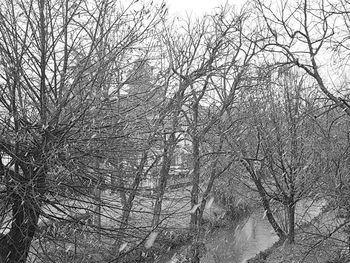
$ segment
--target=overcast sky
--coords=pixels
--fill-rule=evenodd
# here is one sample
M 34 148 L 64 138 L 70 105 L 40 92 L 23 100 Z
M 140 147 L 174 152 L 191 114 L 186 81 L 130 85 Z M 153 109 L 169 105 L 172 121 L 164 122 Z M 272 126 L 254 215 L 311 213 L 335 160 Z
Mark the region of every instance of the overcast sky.
M 223 5 L 227 2 L 231 5 L 241 6 L 246 0 L 165 0 L 169 9 L 169 12 L 172 14 L 182 16 L 186 16 L 186 14 L 197 16 L 203 15 L 205 13 L 210 13 L 214 8 L 218 6 Z

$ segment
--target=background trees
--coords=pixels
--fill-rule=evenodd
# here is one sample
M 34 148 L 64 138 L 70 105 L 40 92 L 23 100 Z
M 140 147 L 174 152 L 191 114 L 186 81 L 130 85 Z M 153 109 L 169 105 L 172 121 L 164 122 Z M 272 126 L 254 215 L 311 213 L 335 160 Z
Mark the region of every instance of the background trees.
M 0 256 L 5 262 L 25 262 L 31 253 L 53 262 L 72 260 L 68 252 L 74 249 L 74 257 L 87 261 L 87 255 L 92 255 L 93 260 L 118 260 L 125 256 L 146 257 L 157 238 L 164 238 L 169 227 L 167 219 L 175 214 L 188 219 L 193 241 L 191 260 L 198 263 L 199 251 L 198 243 L 202 242 L 204 210 L 220 199 L 213 192 L 214 185 L 233 180 L 238 181 L 249 191 L 248 196 L 258 197 L 269 221 L 279 236 L 294 243 L 297 204 L 307 198 L 315 198 L 325 191 L 322 197 L 348 219 L 348 158 L 349 142 L 347 117 L 350 113 L 346 75 L 342 73 L 332 82 L 325 66 L 327 59 L 337 58 L 345 65 L 348 54 L 348 2 L 339 0 L 335 3 L 301 1 L 297 3 L 283 2 L 273 5 L 265 1 L 254 1 L 239 12 L 227 6 L 197 20 L 176 22 L 168 19 L 165 5 L 154 6 L 135 1 L 126 7 L 115 1 L 24 1 L 5 1 L 0 4 L 0 161 L 1 227 L 6 230 L 0 239 Z M 174 205 L 176 197 L 171 188 L 185 196 L 179 209 Z M 240 190 L 238 186 L 226 184 L 226 189 L 231 194 Z M 172 185 L 176 178 L 183 182 L 181 186 Z M 181 170 L 175 160 L 181 160 Z M 282 221 L 280 211 L 286 212 Z
M 332 2 L 324 1 L 319 2 L 315 1 L 304 0 L 293 3 L 286 1 L 282 1 L 277 5 L 272 5 L 272 3 L 267 1 L 254 1 L 258 13 L 259 21 L 263 22 L 261 29 L 265 32 L 266 40 L 265 47 L 268 52 L 280 54 L 279 62 L 293 65 L 302 69 L 315 80 L 319 88 L 336 106 L 341 108 L 349 115 L 346 95 L 347 91 L 341 88 L 344 71 L 347 66 L 346 60 L 348 55 L 347 51 L 348 31 L 348 13 L 349 3 L 346 1 L 336 1 Z M 335 79 L 340 77 L 340 82 Z

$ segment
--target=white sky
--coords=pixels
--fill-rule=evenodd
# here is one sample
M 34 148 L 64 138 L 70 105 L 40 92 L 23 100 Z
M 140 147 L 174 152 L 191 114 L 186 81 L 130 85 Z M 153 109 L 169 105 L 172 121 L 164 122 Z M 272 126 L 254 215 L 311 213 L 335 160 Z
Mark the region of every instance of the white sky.
M 234 5 L 238 7 L 239 7 L 247 1 L 245 0 L 164 0 L 166 3 L 169 9 L 169 13 L 172 14 L 184 17 L 186 17 L 186 14 L 194 16 L 200 16 L 206 13 L 210 13 L 214 8 L 225 4 L 227 1 L 230 5 Z

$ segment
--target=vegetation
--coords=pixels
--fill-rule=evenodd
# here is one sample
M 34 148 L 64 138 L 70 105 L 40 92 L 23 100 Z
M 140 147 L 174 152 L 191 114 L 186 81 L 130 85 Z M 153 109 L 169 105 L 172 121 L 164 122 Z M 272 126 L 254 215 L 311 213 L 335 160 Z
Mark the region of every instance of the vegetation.
M 322 246 L 331 247 L 338 261 L 324 255 L 329 262 L 345 262 L 350 254 L 349 156 L 350 96 L 347 72 L 349 55 L 350 4 L 347 0 L 319 1 L 307 0 L 270 2 L 266 0 L 250 0 L 240 11 L 228 5 L 218 8 L 198 19 L 173 19 L 169 14 L 165 3 L 107 0 L 15 0 L 2 0 L 0 7 L 0 262 L 152 262 L 169 253 L 183 249 L 182 261 L 199 262 L 205 251 L 205 242 L 208 226 L 229 225 L 257 209 L 261 209 L 279 239 L 275 246 L 259 255 L 265 259 L 270 254 L 276 261 L 281 246 L 296 249 L 302 240 L 308 239 L 307 246 L 299 247 L 296 259 L 304 260 Z M 325 203 L 323 210 L 317 219 L 299 224 L 295 209 L 305 201 Z M 330 226 L 326 222 L 327 217 L 334 221 Z

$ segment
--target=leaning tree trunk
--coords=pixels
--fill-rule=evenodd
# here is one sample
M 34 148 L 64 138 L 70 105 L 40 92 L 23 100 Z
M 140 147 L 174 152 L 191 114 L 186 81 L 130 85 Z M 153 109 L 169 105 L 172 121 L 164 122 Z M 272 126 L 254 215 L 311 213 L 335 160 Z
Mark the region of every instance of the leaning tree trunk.
M 271 210 L 270 203 L 265 191 L 265 190 L 262 185 L 260 179 L 254 181 L 254 182 L 258 190 L 260 197 L 261 197 L 264 210 L 265 210 L 266 216 L 270 224 L 280 239 L 285 239 L 286 235 L 275 219 Z
M 169 174 L 171 163 L 172 154 L 172 150 L 171 149 L 169 153 L 167 149 L 165 147 L 164 151 L 162 165 L 160 172 L 160 180 L 159 184 L 157 188 L 156 199 L 154 207 L 154 214 L 152 222 L 152 226 L 155 227 L 159 224 L 161 211 L 162 209 L 162 203 Z
M 216 157 L 212 165 L 209 181 L 205 190 L 203 194 L 201 205 L 199 208 L 198 220 L 197 225 L 198 223 L 198 228 L 197 235 L 199 236 L 200 234 L 203 216 L 206 205 L 206 201 L 213 187 L 215 179 L 227 169 L 231 164 L 227 165 L 220 173 L 217 172 L 218 168 L 219 160 L 219 156 L 216 156 Z M 214 151 L 219 152 L 222 150 L 223 144 L 223 138 L 221 135 L 218 147 L 218 148 Z
M 122 242 L 126 233 L 125 233 L 129 223 L 129 219 L 133 204 L 135 198 L 141 181 L 144 168 L 146 164 L 147 158 L 147 152 L 145 151 L 140 161 L 140 163 L 138 167 L 138 170 L 135 176 L 133 183 L 131 187 L 130 192 L 123 207 L 122 218 L 121 217 L 120 229 L 119 234 L 120 232 L 119 242 Z
M 284 239 L 286 238 L 286 234 L 279 225 L 275 219 L 271 210 L 269 197 L 268 197 L 264 187 L 259 176 L 254 169 L 252 163 L 248 160 L 244 161 L 242 161 L 243 166 L 244 165 L 256 187 L 260 196 L 264 210 L 265 210 L 266 216 L 270 224 L 280 239 Z

